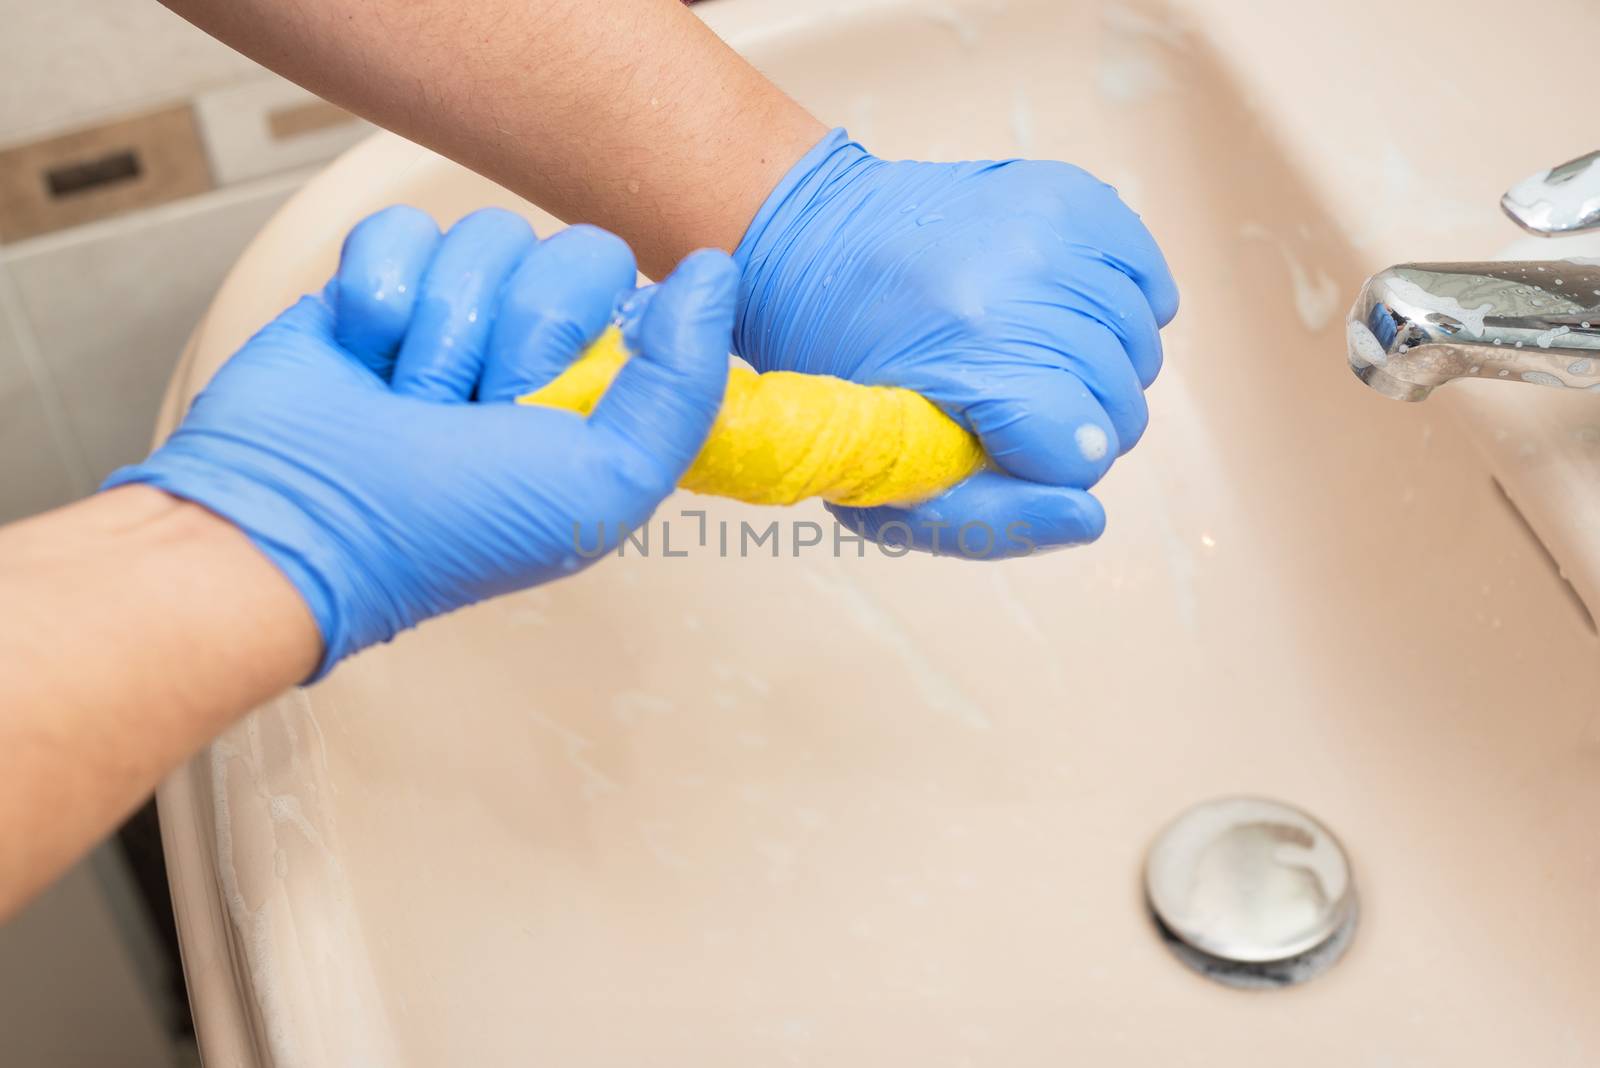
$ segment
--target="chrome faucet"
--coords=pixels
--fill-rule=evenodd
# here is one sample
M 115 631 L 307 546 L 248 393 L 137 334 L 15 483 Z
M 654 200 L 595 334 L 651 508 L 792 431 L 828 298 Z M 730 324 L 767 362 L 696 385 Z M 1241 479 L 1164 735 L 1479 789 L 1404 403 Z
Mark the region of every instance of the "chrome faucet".
M 1347 321 L 1347 354 L 1352 370 L 1361 380 L 1387 397 L 1410 401 L 1422 401 L 1437 387 L 1456 378 L 1473 377 L 1526 382 L 1552 387 L 1583 389 L 1600 394 L 1600 260 L 1409 264 L 1389 268 L 1367 280 Z M 1541 236 L 1567 235 L 1600 229 L 1600 151 L 1537 174 L 1511 188 L 1502 199 L 1503 210 L 1524 229 Z

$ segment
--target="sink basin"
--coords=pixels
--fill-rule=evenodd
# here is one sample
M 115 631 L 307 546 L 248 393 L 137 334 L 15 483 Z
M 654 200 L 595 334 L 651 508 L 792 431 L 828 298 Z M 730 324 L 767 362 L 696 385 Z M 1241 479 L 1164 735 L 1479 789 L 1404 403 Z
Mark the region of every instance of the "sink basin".
M 680 494 L 661 509 L 681 558 L 631 551 L 573 578 L 434 621 L 259 709 L 163 784 L 159 804 L 199 1035 L 208 1064 L 242 1068 L 354 1065 L 913 1065 L 1406 1064 L 1591 1066 L 1600 1056 L 1600 638 L 1449 409 L 1385 403 L 1352 379 L 1342 358 L 1344 302 L 1388 250 L 1362 250 L 1209 36 L 1164 9 L 1027 0 L 950 3 L 732 0 L 705 5 L 705 17 L 784 86 L 883 154 L 947 159 L 1031 154 L 1074 160 L 1121 186 L 1167 248 L 1185 293 L 1144 443 L 1103 484 L 1111 528 L 1096 546 L 990 566 L 834 546 L 821 508 L 762 509 Z M 1149 839 L 1190 803 L 1223 793 L 1278 796 L 1317 815 L 1347 846 L 1362 899 L 1362 924 L 1344 961 L 1311 983 L 1267 994 L 1228 990 L 1178 965 L 1141 903 L 1139 868 Z M 505 191 L 399 138 L 379 134 L 320 174 L 263 231 L 216 298 L 174 377 L 162 431 L 227 355 L 268 317 L 329 276 L 347 225 L 385 203 L 412 202 L 446 222 L 490 202 L 524 210 L 543 233 L 558 224 Z M 739 525 L 776 521 L 780 545 L 738 554 Z M 823 523 L 823 545 L 795 550 L 793 522 Z M 1335 46 L 1312 34 L 1293 41 L 1327 68 Z

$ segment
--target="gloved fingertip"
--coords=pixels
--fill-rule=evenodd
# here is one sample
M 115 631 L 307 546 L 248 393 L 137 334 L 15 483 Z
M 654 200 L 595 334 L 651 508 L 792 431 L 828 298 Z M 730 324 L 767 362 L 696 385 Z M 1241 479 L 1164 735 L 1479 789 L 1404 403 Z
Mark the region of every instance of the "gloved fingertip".
M 496 318 L 503 285 L 538 242 L 532 228 L 522 216 L 503 208 L 486 208 L 472 212 L 455 223 L 442 238 L 424 274 L 406 332 L 395 355 L 391 383 L 397 393 L 437 402 L 465 402 L 475 393 L 485 366 L 489 335 Z
M 706 248 L 692 252 L 682 260 L 666 281 L 678 287 L 692 288 L 703 293 L 709 298 L 731 300 L 736 292 L 738 280 L 738 269 L 731 255 L 720 249 Z
M 335 338 L 338 345 L 382 377 L 388 378 L 401 340 L 408 326 L 423 276 L 442 238 L 431 215 L 408 205 L 393 205 L 366 217 L 351 230 L 343 243 L 339 268 L 324 292 L 336 314 Z
M 1039 529 L 1045 539 L 1040 548 L 1063 548 L 1090 543 L 1104 535 L 1107 523 L 1107 515 L 1103 505 L 1097 497 L 1086 491 L 1067 490 L 1049 499 L 1049 503 L 1037 508 L 1040 512 Z
M 1159 327 L 1166 327 L 1175 319 L 1180 307 L 1180 294 L 1175 280 L 1169 271 L 1164 271 L 1159 279 L 1152 280 L 1148 295 L 1153 313 Z
M 397 204 L 388 206 L 370 214 L 354 225 L 346 235 L 341 247 L 341 268 L 354 257 L 358 258 L 374 249 L 410 246 L 419 243 L 427 243 L 440 236 L 439 226 L 427 212 L 407 204 Z
M 651 284 L 626 293 L 619 294 L 617 299 L 613 317 L 622 331 L 625 340 L 636 334 L 646 308 L 659 290 L 659 285 Z
M 738 271 L 730 255 L 719 250 L 707 249 L 689 254 L 664 282 L 637 293 L 631 308 L 625 307 L 622 315 L 624 338 L 631 351 L 645 354 L 648 358 L 676 366 L 683 362 L 711 358 L 724 367 L 730 347 L 738 284 Z
M 591 224 L 578 223 L 556 232 L 546 239 L 545 244 L 569 257 L 581 257 L 593 263 L 626 268 L 631 279 L 637 270 L 632 249 L 624 239 L 612 232 Z
M 968 407 L 972 423 L 992 461 L 1011 476 L 1050 486 L 1089 489 L 1105 475 L 1122 451 L 1114 420 L 1078 376 L 1064 371 L 1051 370 L 1000 383 L 1005 389 Z
M 738 276 L 729 255 L 715 250 L 691 254 L 657 287 L 625 338 L 633 355 L 621 369 L 590 417 L 590 426 L 621 447 L 618 470 L 631 470 L 628 480 L 634 490 L 664 496 L 698 453 L 721 405 L 727 376 Z
M 536 236 L 530 223 L 521 215 L 508 209 L 497 207 L 485 207 L 469 212 L 449 228 L 451 232 L 475 233 L 479 235 L 490 233 L 503 234 L 506 240 L 531 242 Z
M 1084 490 L 1027 482 L 993 470 L 983 470 L 933 499 L 905 507 L 854 508 L 830 503 L 826 507 L 843 526 L 881 545 L 890 556 L 908 548 L 971 560 L 999 560 L 1092 542 L 1105 530 L 1105 512 L 1098 499 Z
M 490 335 L 484 368 L 478 389 L 478 400 L 492 403 L 510 400 L 544 386 L 560 374 L 614 321 L 618 294 L 632 293 L 638 272 L 631 248 L 619 237 L 592 225 L 580 224 L 555 233 L 530 248 L 499 291 L 497 314 Z

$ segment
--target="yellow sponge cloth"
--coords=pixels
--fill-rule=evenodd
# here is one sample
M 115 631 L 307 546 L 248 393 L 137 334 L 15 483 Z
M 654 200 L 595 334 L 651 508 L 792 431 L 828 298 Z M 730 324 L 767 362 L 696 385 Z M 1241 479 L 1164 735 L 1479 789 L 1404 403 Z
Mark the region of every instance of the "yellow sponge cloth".
M 762 504 L 791 504 L 811 496 L 854 507 L 910 503 L 927 499 L 960 482 L 983 466 L 984 454 L 978 440 L 918 393 L 900 388 L 861 385 L 833 377 L 783 372 L 758 374 L 742 366 L 731 367 L 723 404 L 707 441 L 679 484 L 685 489 Z M 563 374 L 545 386 L 518 399 L 518 403 L 554 407 L 588 415 L 628 357 L 620 332 L 613 326 L 588 348 Z

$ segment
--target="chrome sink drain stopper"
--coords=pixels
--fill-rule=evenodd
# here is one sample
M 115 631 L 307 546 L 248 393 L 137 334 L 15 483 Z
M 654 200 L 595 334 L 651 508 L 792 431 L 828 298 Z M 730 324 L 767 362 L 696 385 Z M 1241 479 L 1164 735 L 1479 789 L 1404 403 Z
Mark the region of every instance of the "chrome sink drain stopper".
M 1339 960 L 1354 934 L 1358 910 L 1350 864 L 1336 836 L 1309 814 L 1281 802 L 1251 797 L 1230 797 L 1204 802 L 1182 813 L 1159 834 L 1148 852 L 1144 874 L 1147 901 L 1161 932 L 1176 955 L 1195 970 L 1228 985 L 1259 988 L 1291 985 L 1316 976 Z

